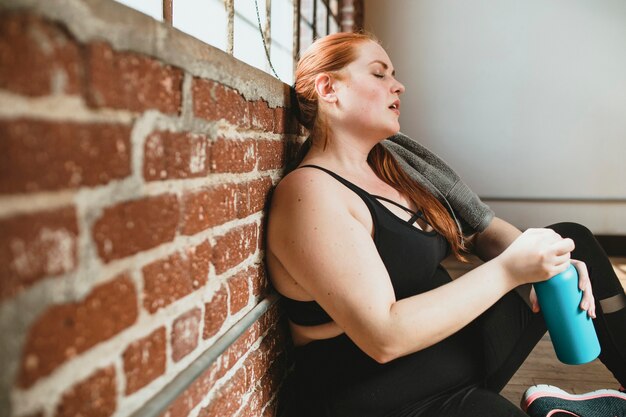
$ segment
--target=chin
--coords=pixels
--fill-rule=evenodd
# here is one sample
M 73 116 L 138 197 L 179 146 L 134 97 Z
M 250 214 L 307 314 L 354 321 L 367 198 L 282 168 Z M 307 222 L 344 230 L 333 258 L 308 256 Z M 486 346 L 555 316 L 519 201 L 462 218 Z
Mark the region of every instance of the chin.
M 383 138 L 381 140 L 387 139 L 388 138 L 394 135 L 400 131 L 400 129 L 398 126 L 397 128 L 389 129 L 385 129 L 380 131 L 379 137 Z
M 386 137 L 389 137 L 394 135 L 401 131 L 399 123 L 397 125 L 389 130 L 389 132 Z

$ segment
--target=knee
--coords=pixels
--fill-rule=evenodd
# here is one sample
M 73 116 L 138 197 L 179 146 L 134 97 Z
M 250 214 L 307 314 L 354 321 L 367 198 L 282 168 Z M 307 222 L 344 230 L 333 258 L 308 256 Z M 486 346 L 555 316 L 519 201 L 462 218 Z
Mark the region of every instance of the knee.
M 564 238 L 569 238 L 575 241 L 591 239 L 594 238 L 593 233 L 585 226 L 577 223 L 571 222 L 562 222 L 547 226 L 556 232 Z

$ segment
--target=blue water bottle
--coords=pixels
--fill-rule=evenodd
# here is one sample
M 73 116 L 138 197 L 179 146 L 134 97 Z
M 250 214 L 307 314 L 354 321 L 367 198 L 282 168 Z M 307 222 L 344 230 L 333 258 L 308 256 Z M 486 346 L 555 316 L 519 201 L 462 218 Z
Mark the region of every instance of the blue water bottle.
M 600 353 L 600 345 L 591 319 L 586 312 L 580 308 L 582 297 L 582 292 L 578 287 L 578 275 L 575 267 L 571 264 L 567 270 L 545 281 L 534 284 L 539 304 L 542 312 L 557 356 L 562 363 L 574 365 L 592 362 Z

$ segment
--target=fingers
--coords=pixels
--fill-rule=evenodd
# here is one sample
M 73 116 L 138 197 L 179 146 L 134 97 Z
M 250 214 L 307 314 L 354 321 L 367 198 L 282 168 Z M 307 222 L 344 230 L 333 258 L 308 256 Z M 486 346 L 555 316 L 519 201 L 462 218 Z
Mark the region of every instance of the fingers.
M 570 265 L 570 254 L 575 246 L 573 241 L 568 238 L 564 239 L 557 233 L 550 229 L 526 229 L 503 253 L 502 258 L 512 275 L 524 283 L 543 281 L 566 270 Z
M 531 303 L 531 309 L 534 313 L 538 313 L 540 311 L 540 307 L 538 301 L 538 299 L 533 285 L 530 292 L 529 299 Z
M 553 276 L 563 272 L 569 268 L 571 261 L 570 251 L 566 250 L 570 247 L 570 243 L 566 241 L 567 239 L 563 239 L 560 241 L 556 242 L 548 252 L 545 258 L 545 263 L 547 271 Z
M 567 255 L 575 249 L 575 245 L 572 239 L 566 238 L 561 238 L 555 242 L 551 246 L 551 248 L 554 252 L 556 256 L 561 256 L 567 254 Z
M 571 262 L 576 268 L 578 272 L 579 280 L 579 289 L 583 291 L 583 295 L 580 306 L 581 309 L 587 311 L 589 317 L 594 318 L 596 317 L 595 301 L 589 276 L 588 270 L 585 263 L 581 261 L 575 260 L 571 260 Z
M 554 233 L 555 236 L 552 236 L 553 242 L 549 247 L 546 262 L 553 267 L 550 268 L 552 276 L 565 271 L 570 266 L 571 256 L 571 252 L 575 247 L 573 240 L 568 238 L 563 239 L 558 234 Z

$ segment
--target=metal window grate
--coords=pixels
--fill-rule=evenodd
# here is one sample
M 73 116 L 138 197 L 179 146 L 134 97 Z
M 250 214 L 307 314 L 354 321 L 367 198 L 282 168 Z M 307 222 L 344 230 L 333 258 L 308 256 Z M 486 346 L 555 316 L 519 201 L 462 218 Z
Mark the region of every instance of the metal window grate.
M 340 0 L 298 0 L 293 3 L 296 10 L 295 15 L 297 18 L 297 34 L 295 34 L 296 42 L 294 45 L 294 59 L 297 59 L 299 52 L 307 48 L 314 40 L 318 38 L 334 32 L 340 27 Z
M 298 60 L 301 51 L 305 49 L 317 38 L 341 30 L 341 11 L 344 3 L 352 3 L 345 0 L 289 0 L 293 5 L 293 42 L 291 46 L 294 68 Z M 229 55 L 234 55 L 236 34 L 235 30 L 235 19 L 239 16 L 235 6 L 235 0 L 219 0 L 223 2 L 227 23 L 225 28 L 226 36 L 221 46 Z M 263 31 L 268 49 L 272 47 L 271 30 L 272 0 L 258 0 L 260 8 L 264 7 L 266 13 L 263 23 Z M 176 0 L 162 0 L 163 21 L 170 25 L 174 25 L 174 10 L 176 6 Z M 284 48 L 283 44 L 274 47 Z M 255 0 L 242 0 L 246 2 Z
M 173 0 L 163 0 L 163 17 L 164 21 L 170 25 L 172 25 L 173 19 Z

